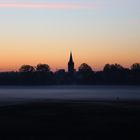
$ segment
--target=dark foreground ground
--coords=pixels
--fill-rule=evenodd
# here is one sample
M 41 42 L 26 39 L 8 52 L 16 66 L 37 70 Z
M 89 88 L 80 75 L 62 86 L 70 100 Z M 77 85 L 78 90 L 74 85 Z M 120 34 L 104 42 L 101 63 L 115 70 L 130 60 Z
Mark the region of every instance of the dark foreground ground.
M 77 140 L 112 139 L 112 140 L 117 139 L 121 139 L 126 140 L 130 138 L 133 140 L 140 139 L 140 102 L 86 102 L 82 101 L 78 102 L 74 101 L 52 101 L 54 102 L 48 101 L 40 101 L 28 103 L 3 107 L 0 107 L 0 139 L 3 140 L 9 139 L 16 140 L 14 139 L 23 140 L 55 140 L 59 139 L 70 140 Z

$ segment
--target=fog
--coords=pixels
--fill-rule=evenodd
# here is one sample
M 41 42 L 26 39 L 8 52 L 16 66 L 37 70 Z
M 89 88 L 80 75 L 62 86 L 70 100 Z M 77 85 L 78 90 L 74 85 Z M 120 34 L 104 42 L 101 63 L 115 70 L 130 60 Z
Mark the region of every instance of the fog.
M 127 100 L 131 101 L 136 100 L 140 101 L 140 87 L 138 86 L 50 86 L 44 87 L 46 86 L 34 87 L 9 87 L 5 86 L 7 87 L 0 87 L 0 105 L 16 104 L 19 103 L 34 101 L 47 100 L 53 101 L 54 100 L 71 100 L 98 101 L 103 101 L 107 100 L 114 101 L 123 101 Z

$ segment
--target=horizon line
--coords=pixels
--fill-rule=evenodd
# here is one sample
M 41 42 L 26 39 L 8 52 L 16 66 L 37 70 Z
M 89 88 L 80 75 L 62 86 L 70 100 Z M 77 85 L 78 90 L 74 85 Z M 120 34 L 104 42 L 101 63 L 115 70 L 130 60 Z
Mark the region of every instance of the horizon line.
M 109 64 L 109 65 L 113 65 L 117 64 L 120 65 L 125 69 L 131 69 L 131 66 L 134 64 L 140 64 L 140 63 L 136 62 L 128 66 L 124 66 L 118 63 L 112 63 L 114 64 L 108 63 L 104 64 L 104 66 L 102 68 L 98 68 L 98 69 L 94 67 L 94 68 L 90 65 L 87 63 L 85 64 L 88 64 L 92 69 L 92 70 L 96 72 L 103 71 L 105 65 Z M 20 65 L 18 69 L 16 68 L 11 68 L 11 71 L 9 68 L 9 70 L 3 69 L 5 68 L 0 68 L 0 73 L 7 72 L 18 72 L 20 67 L 23 65 Z M 50 67 L 52 72 L 57 72 L 59 70 L 65 70 L 67 73 L 67 68 L 66 67 L 62 68 L 52 68 Z M 27 64 L 22 64 L 25 65 L 29 65 L 35 67 L 37 67 L 35 65 Z M 76 67 L 75 70 L 78 71 L 78 67 Z M 41 63 L 39 64 L 43 64 L 45 63 Z M 81 64 L 83 64 L 82 62 Z

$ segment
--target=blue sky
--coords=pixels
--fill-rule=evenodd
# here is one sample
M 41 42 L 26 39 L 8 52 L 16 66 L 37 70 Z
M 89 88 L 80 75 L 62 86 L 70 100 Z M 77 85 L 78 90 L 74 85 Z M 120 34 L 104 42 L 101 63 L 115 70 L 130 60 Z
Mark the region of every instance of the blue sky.
M 90 64 L 93 68 L 97 69 L 101 69 L 105 63 L 113 63 L 117 62 L 127 67 L 131 65 L 134 62 L 140 61 L 140 54 L 139 56 L 140 48 L 140 0 L 68 0 L 0 0 L 0 51 L 3 52 L 0 56 L 0 70 L 6 69 L 7 70 L 12 68 L 17 69 L 20 64 L 27 63 L 34 65 L 39 62 L 49 63 L 53 69 L 60 67 L 66 68 L 69 51 L 72 50 L 75 55 L 75 59 L 77 63 L 77 66 L 84 61 Z M 42 7 L 42 5 L 46 5 L 46 7 Z

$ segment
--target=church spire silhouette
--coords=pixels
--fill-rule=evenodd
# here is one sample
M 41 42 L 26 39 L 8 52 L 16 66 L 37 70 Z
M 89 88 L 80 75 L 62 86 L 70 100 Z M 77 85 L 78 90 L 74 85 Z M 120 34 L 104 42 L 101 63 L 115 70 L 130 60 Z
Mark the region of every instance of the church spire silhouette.
M 70 52 L 70 58 L 69 62 L 73 62 L 73 59 L 72 52 Z
M 69 73 L 73 74 L 75 70 L 74 67 L 74 63 L 73 59 L 72 52 L 70 52 L 70 58 L 68 64 L 68 73 Z

